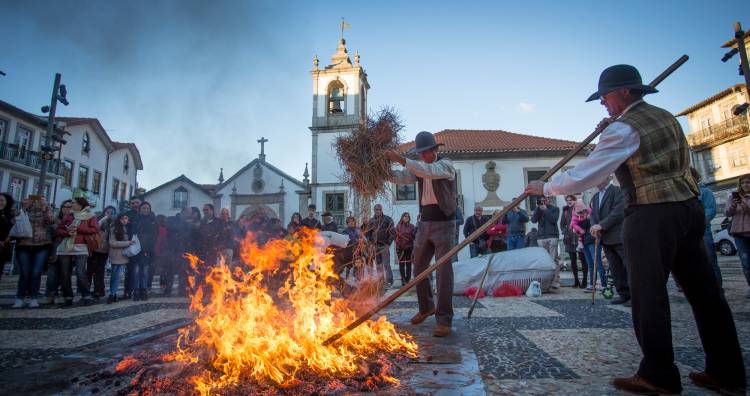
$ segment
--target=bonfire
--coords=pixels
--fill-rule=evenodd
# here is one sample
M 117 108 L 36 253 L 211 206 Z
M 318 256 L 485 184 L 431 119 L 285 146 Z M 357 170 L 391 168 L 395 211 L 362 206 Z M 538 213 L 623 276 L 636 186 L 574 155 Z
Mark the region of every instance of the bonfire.
M 189 307 L 196 315 L 194 325 L 180 331 L 176 352 L 166 359 L 204 367 L 200 373 L 192 378 L 195 389 L 202 394 L 214 394 L 242 383 L 263 386 L 289 387 L 311 376 L 341 381 L 362 372 L 363 368 L 387 354 L 415 357 L 417 348 L 410 336 L 401 333 L 383 316 L 360 326 L 333 345 L 323 347 L 322 342 L 357 317 L 348 300 L 335 297 L 333 287 L 339 277 L 333 270 L 333 258 L 320 248 L 319 237 L 315 231 L 302 231 L 295 237 L 270 241 L 261 247 L 256 244 L 252 234 L 248 234 L 242 244 L 241 255 L 244 265 L 231 270 L 227 262 L 211 268 L 203 284 L 197 285 Z M 205 264 L 193 256 L 188 257 L 195 270 Z M 381 381 L 398 383 L 384 371 Z

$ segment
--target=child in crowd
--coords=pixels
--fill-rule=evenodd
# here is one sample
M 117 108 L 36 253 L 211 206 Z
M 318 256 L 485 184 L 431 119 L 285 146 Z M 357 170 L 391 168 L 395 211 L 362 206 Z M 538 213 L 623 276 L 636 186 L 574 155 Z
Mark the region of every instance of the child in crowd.
M 590 279 L 590 283 L 584 291 L 588 293 L 592 293 L 594 278 L 594 265 L 596 265 L 596 270 L 600 277 L 602 285 L 606 285 L 605 273 L 601 261 L 601 246 L 596 250 L 596 238 L 590 233 L 591 223 L 590 217 L 591 210 L 584 205 L 582 201 L 578 201 L 575 206 L 575 214 L 571 222 L 571 227 L 579 236 L 579 247 L 582 245 L 586 263 L 589 263 L 588 268 L 588 274 Z M 587 271 L 584 266 L 584 283 L 586 282 L 585 275 Z M 596 261 L 593 260 L 596 256 Z

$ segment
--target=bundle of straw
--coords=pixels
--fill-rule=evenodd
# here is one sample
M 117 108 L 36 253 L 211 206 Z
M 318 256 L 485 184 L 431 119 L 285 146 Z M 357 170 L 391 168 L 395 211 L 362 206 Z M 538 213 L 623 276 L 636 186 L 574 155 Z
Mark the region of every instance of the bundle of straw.
M 359 196 L 365 199 L 373 199 L 379 196 L 385 197 L 387 192 L 386 183 L 391 175 L 391 163 L 385 155 L 386 151 L 396 149 L 400 143 L 399 134 L 404 126 L 394 109 L 386 107 L 380 110 L 374 117 L 368 117 L 367 123 L 352 133 L 339 136 L 334 143 L 338 158 L 345 170 L 343 178 Z

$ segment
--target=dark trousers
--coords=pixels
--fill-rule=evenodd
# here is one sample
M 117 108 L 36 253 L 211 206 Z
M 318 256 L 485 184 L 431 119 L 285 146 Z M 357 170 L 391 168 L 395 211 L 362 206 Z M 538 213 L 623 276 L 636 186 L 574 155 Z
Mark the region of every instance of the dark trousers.
M 412 273 L 412 248 L 402 250 L 397 247 L 396 252 L 399 267 L 399 271 L 401 276 L 402 284 L 404 284 L 410 281 Z
M 84 299 L 91 299 L 90 286 L 87 277 L 86 265 L 88 256 L 86 255 L 58 255 L 60 281 L 64 298 L 71 301 L 74 297 L 72 286 L 72 270 L 74 266 L 76 270 L 77 289 Z
M 625 259 L 624 248 L 622 244 L 610 245 L 603 245 L 605 254 L 609 263 L 609 267 L 614 280 L 615 287 L 619 295 L 624 298 L 630 298 L 630 289 L 628 281 L 628 273 Z
M 148 252 L 142 252 L 130 259 L 130 263 L 132 264 L 133 272 L 132 276 L 133 282 L 133 290 L 139 290 L 148 289 L 150 285 L 148 283 L 150 277 L 152 257 L 152 253 Z
M 571 251 L 573 252 L 568 252 L 570 258 L 571 264 L 571 268 L 573 273 L 574 279 L 574 286 L 580 286 L 581 283 L 580 283 L 578 275 L 578 255 L 577 251 Z M 585 260 L 583 254 L 579 255 L 581 256 L 582 261 Z M 585 283 L 586 276 L 584 273 L 584 285 Z M 509 249 L 510 251 L 510 246 Z
M 415 274 L 419 274 L 429 267 L 432 258 L 438 259 L 448 253 L 454 244 L 455 221 L 430 222 L 422 221 L 417 232 L 412 256 Z M 437 324 L 451 326 L 453 314 L 452 300 L 453 288 L 453 272 L 452 263 L 447 263 L 436 270 L 437 301 L 434 300 L 429 278 L 423 280 L 417 284 L 417 294 L 420 313 L 426 313 L 434 308 Z
M 133 275 L 134 269 L 134 265 L 131 258 L 126 267 L 125 273 L 124 288 L 124 294 L 126 298 L 131 296 L 134 288 L 135 287 L 135 283 Z
M 161 270 L 160 281 L 164 286 L 164 294 L 171 294 L 174 284 L 174 277 L 178 272 L 178 265 L 185 259 L 179 258 L 177 254 L 170 254 L 162 258 L 162 266 Z M 179 282 L 183 282 L 183 276 L 181 272 L 179 275 Z M 184 290 L 184 286 L 183 288 L 178 287 L 179 290 Z
M 89 256 L 87 266 L 87 278 L 89 285 L 94 284 L 94 290 L 93 295 L 97 297 L 105 296 L 105 289 L 104 282 L 106 262 L 108 258 L 108 253 L 93 252 L 91 256 Z
M 703 207 L 696 198 L 681 202 L 646 205 L 634 205 L 626 209 L 623 232 L 624 252 L 628 260 L 634 330 L 643 354 L 638 374 L 654 384 L 672 390 L 681 390 L 680 375 L 674 361 L 667 282 L 670 270 L 681 285 L 693 312 L 706 357 L 706 372 L 713 378 L 726 386 L 746 386 L 745 373 L 742 355 L 733 318 L 727 302 L 722 296 L 706 254 L 702 238 L 705 226 Z

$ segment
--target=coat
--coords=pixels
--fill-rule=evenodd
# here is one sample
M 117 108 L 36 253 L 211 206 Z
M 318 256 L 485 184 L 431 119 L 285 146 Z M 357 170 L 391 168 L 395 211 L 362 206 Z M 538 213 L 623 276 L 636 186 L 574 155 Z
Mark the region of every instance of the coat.
M 579 235 L 571 228 L 572 221 L 575 216 L 574 212 L 574 208 L 568 206 L 564 206 L 562 214 L 560 220 L 560 228 L 563 234 L 563 242 L 566 253 L 575 253 L 577 250 L 577 243 L 579 239 Z
M 593 197 L 591 201 L 591 219 L 592 225 L 599 224 L 602 228 L 601 243 L 605 245 L 616 245 L 622 243 L 622 227 L 624 219 L 625 200 L 621 188 L 614 185 L 610 185 L 605 192 L 601 206 L 599 199 L 601 192 L 597 192 Z
M 538 206 L 535 210 L 531 219 L 532 223 L 538 223 L 538 239 L 559 238 L 560 233 L 558 225 L 558 220 L 560 211 L 558 207 L 551 205 L 547 205 L 547 210 L 541 210 Z
M 729 230 L 729 234 L 736 236 L 750 236 L 750 196 L 746 196 L 742 198 L 742 204 L 735 204 L 730 193 L 730 195 L 727 200 L 727 207 L 725 210 L 725 214 L 732 217 L 732 219 Z
M 81 221 L 76 229 L 76 235 L 74 239 L 74 244 L 86 244 L 85 235 L 91 235 L 99 232 L 97 216 L 91 216 L 87 221 Z M 68 230 L 68 226 L 72 224 L 74 220 L 74 215 L 68 213 L 58 225 L 55 234 L 57 236 L 65 238 L 69 236 Z
M 377 216 L 370 219 L 368 224 L 369 230 L 366 235 L 369 242 L 379 245 L 390 245 L 394 240 L 396 236 L 395 226 L 392 218 L 386 215 L 382 215 L 378 217 Z
M 155 216 L 152 214 L 148 216 L 138 215 L 137 220 L 133 222 L 132 233 L 137 235 L 141 244 L 141 254 L 146 254 L 151 255 L 154 251 L 158 234 L 158 224 Z
M 130 240 L 120 241 L 116 239 L 114 230 L 111 231 L 108 243 L 109 247 L 109 259 L 111 264 L 116 265 L 129 264 L 129 257 L 123 256 L 123 252 L 126 247 L 130 246 Z
M 479 218 L 473 215 L 467 218 L 464 224 L 463 232 L 465 239 L 490 219 L 491 216 L 483 215 Z M 490 236 L 485 232 L 476 239 L 471 243 L 478 244 L 485 243 Z
M 396 248 L 400 250 L 406 250 L 413 249 L 414 243 L 414 238 L 416 234 L 416 229 L 414 225 L 410 223 L 404 223 L 400 222 L 396 227 Z

